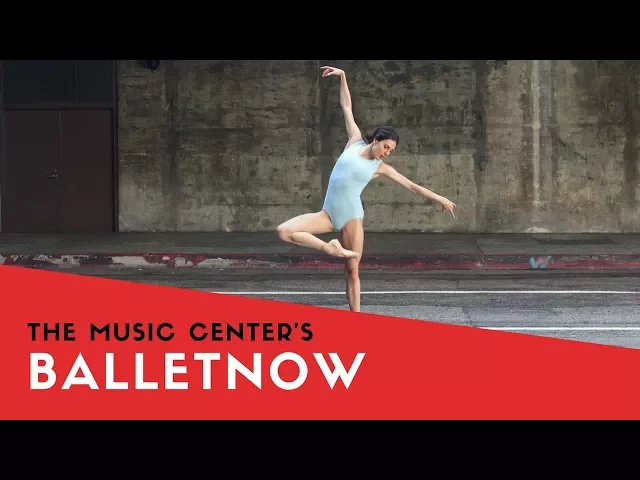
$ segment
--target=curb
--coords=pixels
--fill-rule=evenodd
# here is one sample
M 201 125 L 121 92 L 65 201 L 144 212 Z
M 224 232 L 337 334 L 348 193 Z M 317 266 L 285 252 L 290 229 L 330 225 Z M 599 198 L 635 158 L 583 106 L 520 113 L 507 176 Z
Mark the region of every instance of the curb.
M 71 268 L 78 267 L 153 268 L 267 269 L 284 270 L 326 269 L 343 269 L 344 259 L 312 254 L 183 254 L 179 253 L 115 254 L 100 254 L 0 254 L 0 265 Z M 502 254 L 443 254 L 401 255 L 387 254 L 383 255 L 365 254 L 360 262 L 360 269 L 365 270 L 562 270 L 570 269 L 596 270 L 631 270 L 640 269 L 640 254 L 574 254 L 550 255 Z

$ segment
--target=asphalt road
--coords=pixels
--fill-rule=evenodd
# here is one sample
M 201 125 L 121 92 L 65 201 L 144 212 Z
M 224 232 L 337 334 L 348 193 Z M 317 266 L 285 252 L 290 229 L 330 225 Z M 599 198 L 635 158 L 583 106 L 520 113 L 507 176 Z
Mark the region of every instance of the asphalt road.
M 436 271 L 424 273 L 393 272 L 363 273 L 361 277 L 362 298 L 361 311 L 366 312 L 518 332 L 636 348 L 640 348 L 640 272 L 568 272 L 546 271 L 508 272 L 466 272 Z M 348 308 L 344 291 L 344 276 L 337 274 L 289 274 L 229 272 L 206 269 L 111 270 L 106 269 L 81 269 L 82 274 L 212 292 L 221 292 L 342 309 Z

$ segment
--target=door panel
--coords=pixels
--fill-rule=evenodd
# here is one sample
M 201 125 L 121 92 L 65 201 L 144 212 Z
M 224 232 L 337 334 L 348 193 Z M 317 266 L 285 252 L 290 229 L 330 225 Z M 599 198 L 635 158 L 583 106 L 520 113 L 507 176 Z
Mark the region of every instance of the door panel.
M 10 232 L 57 232 L 59 223 L 58 209 L 58 179 L 53 175 L 58 167 L 58 111 L 26 110 L 6 110 L 5 115 L 5 154 L 6 190 L 2 196 L 4 230 Z
M 62 232 L 113 232 L 113 153 L 112 114 L 111 110 L 91 109 L 89 110 L 63 110 L 60 114 L 60 192 L 60 227 Z

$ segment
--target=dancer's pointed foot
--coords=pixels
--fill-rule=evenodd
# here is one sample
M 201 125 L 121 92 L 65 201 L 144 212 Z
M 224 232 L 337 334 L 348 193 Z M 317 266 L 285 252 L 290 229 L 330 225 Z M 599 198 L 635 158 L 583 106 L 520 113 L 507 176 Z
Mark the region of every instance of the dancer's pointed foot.
M 359 255 L 359 253 L 343 248 L 339 241 L 337 239 L 333 239 L 323 246 L 323 251 L 328 254 L 332 256 L 344 258 L 357 258 Z

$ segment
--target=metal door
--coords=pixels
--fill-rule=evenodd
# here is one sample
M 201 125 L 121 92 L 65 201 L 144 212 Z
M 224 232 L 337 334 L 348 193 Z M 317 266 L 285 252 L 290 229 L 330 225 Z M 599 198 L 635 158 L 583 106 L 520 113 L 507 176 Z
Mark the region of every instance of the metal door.
M 59 204 L 60 232 L 113 232 L 113 192 L 114 188 L 113 173 L 113 154 L 112 111 L 108 109 L 97 109 L 93 110 L 64 110 L 60 111 L 59 142 Z
M 59 112 L 48 110 L 7 110 L 4 115 L 5 165 L 6 178 L 5 183 L 6 190 L 2 196 L 4 223 L 4 230 L 11 232 L 57 232 L 59 225 L 59 180 L 58 171 L 59 145 L 58 140 Z

